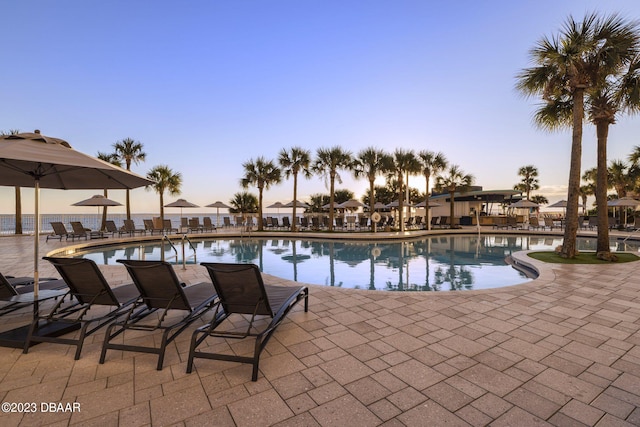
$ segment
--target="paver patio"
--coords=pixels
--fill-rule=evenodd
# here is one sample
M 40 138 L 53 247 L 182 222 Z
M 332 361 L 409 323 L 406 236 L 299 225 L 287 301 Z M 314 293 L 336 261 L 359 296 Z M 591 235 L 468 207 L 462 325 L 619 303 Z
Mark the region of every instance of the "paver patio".
M 196 359 L 194 373 L 185 374 L 187 350 L 193 326 L 168 348 L 163 371 L 155 371 L 155 355 L 109 351 L 105 365 L 98 364 L 103 331 L 88 338 L 80 360 L 74 362 L 70 346 L 45 343 L 32 347 L 26 356 L 18 349 L 0 348 L 0 397 L 3 402 L 36 402 L 37 413 L 0 413 L 0 426 L 65 425 L 294 426 L 441 426 L 511 426 L 546 425 L 633 426 L 640 423 L 640 262 L 611 265 L 555 265 L 539 263 L 520 252 L 517 257 L 541 270 L 536 281 L 500 289 L 457 292 L 404 293 L 343 289 L 310 285 L 310 309 L 307 314 L 298 306 L 274 335 L 262 356 L 258 382 L 251 382 L 251 365 Z M 0 237 L 1 271 L 6 274 L 32 275 L 32 237 Z M 41 402 L 80 402 L 80 412 L 41 412 Z M 209 280 L 203 266 L 188 266 L 186 271 L 175 269 L 186 283 Z M 2 317 L 1 331 L 26 323 L 30 313 L 28 309 Z M 100 267 L 109 281 L 116 284 L 127 281 L 124 266 Z M 41 255 L 67 244 L 42 239 Z M 242 343 L 230 343 L 234 352 L 250 352 L 252 346 Z M 52 267 L 42 260 L 41 275 L 57 275 Z M 222 348 L 229 344 L 209 338 L 211 347 Z M 272 283 L 288 284 L 285 280 L 269 276 Z

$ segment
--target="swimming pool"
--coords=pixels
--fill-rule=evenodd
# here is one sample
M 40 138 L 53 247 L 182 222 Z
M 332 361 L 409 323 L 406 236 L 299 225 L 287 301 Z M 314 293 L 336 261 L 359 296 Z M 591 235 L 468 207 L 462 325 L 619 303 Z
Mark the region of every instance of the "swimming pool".
M 404 241 L 368 242 L 325 240 L 303 240 L 278 238 L 208 239 L 192 240 L 196 252 L 187 248 L 187 263 L 214 262 L 243 262 L 257 264 L 263 272 L 290 280 L 306 283 L 347 288 L 396 291 L 442 291 L 498 288 L 527 282 L 533 279 L 505 263 L 505 258 L 512 253 L 521 250 L 552 250 L 562 243 L 562 236 L 544 237 L 521 235 L 473 235 L 434 236 Z M 92 248 L 89 252 L 78 252 L 73 256 L 91 259 L 100 264 L 116 264 L 116 259 L 141 259 L 160 260 L 161 247 L 158 241 L 117 247 Z M 165 260 L 182 264 L 180 246 L 176 254 L 169 245 L 164 245 Z M 595 238 L 578 238 L 578 250 L 594 250 L 596 242 Z M 612 250 L 617 249 L 612 241 Z

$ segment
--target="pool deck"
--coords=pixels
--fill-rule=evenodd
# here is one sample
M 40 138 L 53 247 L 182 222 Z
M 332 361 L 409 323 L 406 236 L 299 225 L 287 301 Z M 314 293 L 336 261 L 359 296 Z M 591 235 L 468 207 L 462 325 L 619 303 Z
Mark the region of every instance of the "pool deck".
M 187 352 L 193 325 L 168 347 L 163 371 L 156 371 L 156 355 L 111 350 L 104 365 L 97 364 L 104 328 L 87 339 L 80 361 L 74 361 L 71 346 L 43 343 L 31 348 L 26 356 L 19 349 L 0 348 L 0 401 L 17 403 L 36 402 L 37 413 L 0 413 L 2 427 L 35 425 L 130 426 L 159 425 L 192 426 L 370 426 L 544 426 L 639 426 L 640 418 L 640 262 L 611 265 L 557 265 L 540 263 L 519 252 L 516 257 L 540 270 L 540 277 L 529 283 L 492 290 L 431 293 L 386 292 L 344 289 L 310 285 L 310 310 L 306 314 L 299 305 L 281 325 L 261 356 L 259 380 L 252 383 L 250 365 L 197 359 L 193 373 L 185 374 Z M 1 272 L 18 276 L 33 274 L 33 236 L 0 237 Z M 194 265 L 176 271 L 187 284 L 209 280 L 203 267 Z M 28 323 L 30 312 L 26 309 L 2 317 L 1 331 Z M 41 403 L 79 402 L 80 412 L 41 412 Z M 112 285 L 129 281 L 123 266 L 100 266 Z M 46 241 L 43 235 L 40 245 L 41 256 L 71 242 Z M 53 267 L 41 260 L 40 276 L 57 275 Z M 246 343 L 234 343 L 230 347 L 239 354 L 252 350 Z M 269 283 L 293 284 L 268 275 Z M 209 339 L 212 346 L 225 346 L 222 342 Z M 149 342 L 160 334 L 148 334 Z M 423 235 L 427 232 L 412 232 L 410 236 Z

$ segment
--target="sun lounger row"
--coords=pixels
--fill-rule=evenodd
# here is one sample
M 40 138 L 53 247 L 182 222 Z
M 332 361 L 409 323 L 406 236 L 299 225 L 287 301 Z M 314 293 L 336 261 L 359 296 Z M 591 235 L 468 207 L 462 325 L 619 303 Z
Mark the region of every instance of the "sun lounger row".
M 260 355 L 273 333 L 294 306 L 304 299 L 304 310 L 308 312 L 308 289 L 304 287 L 272 286 L 264 283 L 259 268 L 251 264 L 233 264 L 203 263 L 213 281 L 189 285 L 180 282 L 171 264 L 160 261 L 142 261 L 120 260 L 134 283 L 115 287 L 111 287 L 96 264 L 91 259 L 45 257 L 56 269 L 67 286 L 70 300 L 60 299 L 48 313 L 35 315 L 23 349 L 26 354 L 33 342 L 49 342 L 76 346 L 75 359 L 79 359 L 85 338 L 107 324 L 99 361 L 102 365 L 105 361 L 109 350 L 117 350 L 158 354 L 157 369 L 162 370 L 167 345 L 190 325 L 207 313 L 214 312 L 211 321 L 193 331 L 189 349 L 187 371 L 192 372 L 195 359 L 203 358 L 252 364 L 252 381 L 257 380 Z M 212 352 L 210 346 L 203 350 L 200 345 L 209 337 L 231 339 L 256 338 L 252 357 Z M 81 331 L 75 336 L 39 336 L 33 332 L 44 325 L 57 322 L 78 325 Z M 126 331 L 149 332 L 162 331 L 159 347 L 127 343 Z M 221 330 L 220 325 L 231 316 L 248 317 L 248 327 L 240 333 L 236 328 L 238 322 L 231 320 L 229 329 Z M 107 314 L 91 317 L 93 306 L 109 307 Z M 183 316 L 173 316 L 172 311 L 181 311 Z M 262 321 L 265 317 L 271 320 L 265 327 Z M 122 334 L 124 338 L 115 339 Z

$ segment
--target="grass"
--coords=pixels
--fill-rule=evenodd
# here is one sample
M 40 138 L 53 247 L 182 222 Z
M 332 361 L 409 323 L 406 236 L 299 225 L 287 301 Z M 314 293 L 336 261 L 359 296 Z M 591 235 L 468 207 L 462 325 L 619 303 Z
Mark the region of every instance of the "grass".
M 583 252 L 578 254 L 575 258 L 571 259 L 562 258 L 554 252 L 550 251 L 543 251 L 539 252 L 532 252 L 527 255 L 542 262 L 562 264 L 610 264 L 613 262 L 598 259 L 595 252 Z M 621 253 L 615 252 L 614 254 L 617 256 L 618 260 L 614 262 L 621 263 L 632 262 L 640 260 L 640 257 L 631 253 Z

